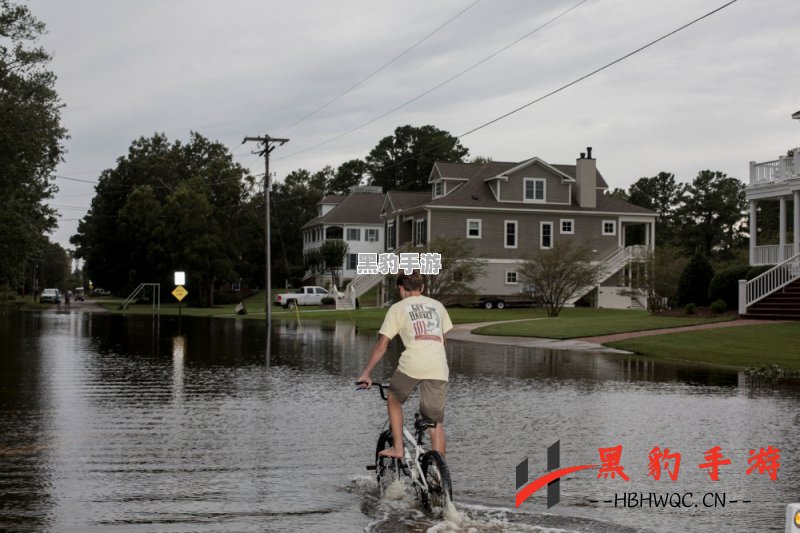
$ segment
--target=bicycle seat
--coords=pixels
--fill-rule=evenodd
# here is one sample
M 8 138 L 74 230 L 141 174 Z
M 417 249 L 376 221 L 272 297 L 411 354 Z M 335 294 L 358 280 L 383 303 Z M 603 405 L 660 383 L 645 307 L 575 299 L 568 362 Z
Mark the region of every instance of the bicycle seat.
M 415 419 L 415 428 L 420 431 L 425 429 L 432 428 L 436 427 L 436 422 L 428 418 L 421 418 L 423 417 Z

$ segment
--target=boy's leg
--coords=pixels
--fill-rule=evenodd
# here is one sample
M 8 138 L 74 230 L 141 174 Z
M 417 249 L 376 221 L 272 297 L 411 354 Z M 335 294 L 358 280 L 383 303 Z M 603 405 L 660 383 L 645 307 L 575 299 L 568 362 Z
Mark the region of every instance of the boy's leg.
M 423 416 L 432 420 L 438 424 L 429 430 L 429 434 L 431 439 L 431 448 L 437 451 L 444 456 L 446 451 L 446 442 L 444 429 L 443 425 L 447 382 L 442 380 L 424 380 L 420 382 L 420 412 Z
M 393 447 L 381 451 L 378 455 L 388 457 L 403 458 L 404 452 L 402 432 L 403 424 L 403 418 L 402 405 L 395 397 L 391 391 L 388 392 L 387 408 L 393 440 Z
M 404 374 L 396 369 L 390 381 L 390 389 L 388 395 L 387 406 L 390 424 L 393 440 L 393 447 L 379 452 L 380 456 L 403 458 L 404 454 L 403 437 L 403 418 L 402 405 L 406 400 L 413 389 L 419 382 L 419 381 Z
M 442 421 L 433 428 L 429 430 L 431 441 L 431 445 L 432 449 L 437 451 L 443 456 L 445 456 L 446 450 L 446 442 L 444 429 Z

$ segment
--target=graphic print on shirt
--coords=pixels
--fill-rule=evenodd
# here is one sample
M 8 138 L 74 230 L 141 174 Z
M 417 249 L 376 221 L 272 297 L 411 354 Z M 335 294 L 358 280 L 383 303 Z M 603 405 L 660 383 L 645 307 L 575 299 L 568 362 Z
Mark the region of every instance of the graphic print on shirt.
M 423 304 L 410 304 L 406 306 L 412 324 L 415 340 L 425 340 L 442 342 L 442 333 L 441 320 L 434 306 Z

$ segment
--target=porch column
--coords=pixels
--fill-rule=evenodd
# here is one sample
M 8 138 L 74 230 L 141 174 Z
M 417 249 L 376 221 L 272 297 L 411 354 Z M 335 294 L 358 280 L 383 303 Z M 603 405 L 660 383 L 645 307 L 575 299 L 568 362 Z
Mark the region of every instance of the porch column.
M 654 249 L 655 248 L 656 238 L 656 222 L 652 221 L 649 226 L 650 232 L 650 240 L 649 242 L 650 248 Z
M 793 250 L 794 255 L 800 254 L 800 191 L 794 191 L 793 196 Z
M 750 248 L 750 265 L 754 265 L 756 258 L 755 251 L 757 244 L 757 200 L 750 200 L 750 207 L 749 218 L 750 234 L 749 238 Z
M 787 259 L 784 252 L 786 243 L 787 231 L 786 203 L 787 201 L 785 196 L 781 196 L 779 199 L 779 240 L 778 259 L 778 263 L 781 263 Z

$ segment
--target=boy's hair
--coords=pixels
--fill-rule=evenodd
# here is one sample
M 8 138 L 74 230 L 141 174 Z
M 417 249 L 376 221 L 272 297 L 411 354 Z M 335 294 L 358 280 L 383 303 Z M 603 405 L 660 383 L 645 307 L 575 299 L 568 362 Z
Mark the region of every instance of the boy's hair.
M 424 280 L 419 271 L 415 270 L 410 274 L 406 274 L 402 271 L 399 272 L 396 279 L 396 284 L 398 287 L 402 286 L 407 291 L 421 291 L 424 285 Z

